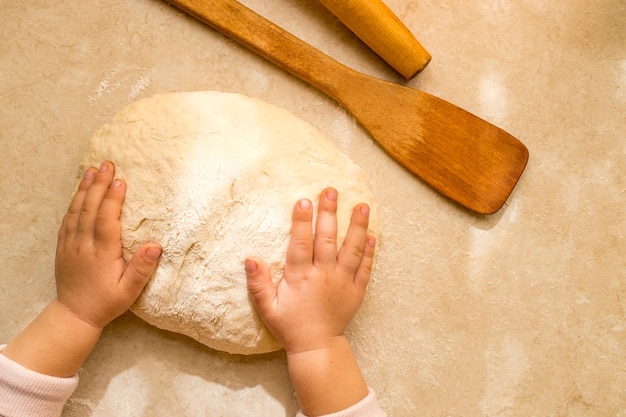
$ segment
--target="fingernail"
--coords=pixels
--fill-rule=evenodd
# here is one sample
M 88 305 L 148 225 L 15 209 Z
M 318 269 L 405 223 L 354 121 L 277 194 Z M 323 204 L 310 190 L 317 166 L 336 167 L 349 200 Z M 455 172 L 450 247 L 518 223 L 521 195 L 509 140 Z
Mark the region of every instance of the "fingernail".
M 361 204 L 360 211 L 361 215 L 365 217 L 368 217 L 370 213 L 370 209 L 368 205 L 364 204 L 362 206 Z
M 375 246 L 376 242 L 376 241 L 375 237 L 369 235 L 366 242 L 369 247 L 372 248 Z
M 306 199 L 301 199 L 299 202 L 299 207 L 304 210 L 307 210 L 311 208 L 311 204 L 310 200 Z
M 252 273 L 258 271 L 258 266 L 256 262 L 252 260 L 248 259 L 246 259 L 245 262 L 245 268 L 248 273 Z
M 86 180 L 91 180 L 94 178 L 95 174 L 93 169 L 90 168 L 85 171 L 84 176 L 83 178 Z
M 104 172 L 108 170 L 108 164 L 107 162 L 103 162 L 100 167 L 99 170 L 99 172 Z
M 115 180 L 114 180 L 111 186 L 112 189 L 116 189 L 120 187 L 122 183 L 121 180 L 117 179 Z
M 159 247 L 150 247 L 146 250 L 145 255 L 149 260 L 154 261 L 158 260 L 162 253 L 162 249 Z
M 326 197 L 329 201 L 334 202 L 336 202 L 338 198 L 338 192 L 334 189 L 328 189 L 326 192 Z

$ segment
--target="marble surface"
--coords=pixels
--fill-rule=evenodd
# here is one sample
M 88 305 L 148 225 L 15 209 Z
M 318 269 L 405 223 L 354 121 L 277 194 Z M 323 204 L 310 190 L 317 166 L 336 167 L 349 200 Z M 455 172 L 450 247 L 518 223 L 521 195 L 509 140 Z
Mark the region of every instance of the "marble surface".
M 540 0 L 467 2 L 386 0 L 434 57 L 429 67 L 408 85 L 446 99 L 501 127 L 523 141 L 530 150 L 530 163 L 505 207 L 495 215 L 480 217 L 455 206 L 404 170 L 374 144 L 352 117 L 331 99 L 159 0 L 45 1 L 28 0 L 3 4 L 0 36 L 0 341 L 10 340 L 54 295 L 53 262 L 57 228 L 69 201 L 80 155 L 92 133 L 126 103 L 157 93 L 206 89 L 238 92 L 282 106 L 316 126 L 364 169 L 379 202 L 384 232 L 378 254 L 378 264 L 365 303 L 348 332 L 366 378 L 391 416 L 626 416 L 626 3 L 622 0 L 549 2 Z M 210 350 L 187 338 L 156 329 L 128 313 L 111 324 L 81 371 L 81 384 L 65 408 L 64 416 L 292 416 L 298 410 L 282 353 L 249 357 L 232 356 Z M 405 82 L 314 0 L 248 0 L 244 3 L 347 65 L 365 73 L 396 82 Z

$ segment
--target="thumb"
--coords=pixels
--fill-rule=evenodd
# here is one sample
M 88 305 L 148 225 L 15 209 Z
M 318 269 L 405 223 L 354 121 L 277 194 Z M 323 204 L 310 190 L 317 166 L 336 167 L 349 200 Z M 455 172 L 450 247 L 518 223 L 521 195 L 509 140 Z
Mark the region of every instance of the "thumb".
M 269 269 L 266 263 L 258 257 L 250 257 L 245 260 L 245 267 L 246 271 L 248 292 L 252 298 L 259 315 L 263 316 L 270 309 L 276 294 L 276 289 L 273 283 Z
M 154 272 L 158 264 L 163 249 L 158 245 L 153 243 L 149 243 L 142 246 L 136 251 L 128 265 L 121 279 L 121 284 L 128 292 L 131 297 L 137 298 Z

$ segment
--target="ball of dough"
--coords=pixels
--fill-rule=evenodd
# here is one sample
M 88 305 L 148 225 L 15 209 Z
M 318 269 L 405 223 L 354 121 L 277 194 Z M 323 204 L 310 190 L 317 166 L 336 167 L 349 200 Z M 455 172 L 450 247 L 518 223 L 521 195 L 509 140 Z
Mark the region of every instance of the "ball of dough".
M 290 233 L 292 208 L 298 199 L 306 197 L 316 202 L 321 189 L 331 186 L 339 190 L 338 224 L 339 242 L 343 241 L 354 205 L 366 201 L 371 207 L 371 233 L 379 234 L 375 201 L 361 169 L 310 125 L 285 110 L 258 100 L 235 94 L 215 92 L 193 92 L 157 95 L 128 105 L 93 136 L 81 162 L 81 172 L 108 159 L 115 163 L 118 177 L 126 180 L 128 187 L 121 218 L 124 257 L 127 261 L 137 248 L 149 240 L 160 243 L 164 250 L 159 266 L 143 292 L 131 309 L 135 314 L 154 326 L 189 336 L 214 349 L 239 354 L 254 354 L 278 350 L 280 345 L 260 320 L 248 295 L 243 261 L 246 256 L 259 255 L 270 265 L 275 283 L 281 280 Z

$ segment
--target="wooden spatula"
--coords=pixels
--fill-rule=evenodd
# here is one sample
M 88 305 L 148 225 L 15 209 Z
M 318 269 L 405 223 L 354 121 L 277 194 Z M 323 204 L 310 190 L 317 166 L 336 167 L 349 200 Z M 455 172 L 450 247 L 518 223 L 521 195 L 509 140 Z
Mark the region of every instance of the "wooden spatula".
M 528 160 L 528 149 L 513 136 L 456 106 L 424 92 L 384 81 L 359 73 L 337 62 L 234 0 L 167 0 L 173 5 L 222 32 L 233 39 L 329 95 L 350 111 L 375 140 L 395 159 L 439 192 L 469 209 L 484 214 L 494 213 L 503 205 L 517 182 Z

